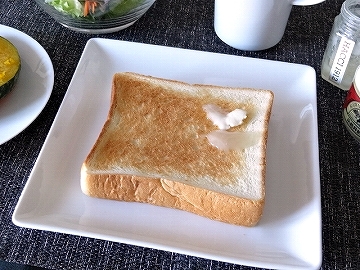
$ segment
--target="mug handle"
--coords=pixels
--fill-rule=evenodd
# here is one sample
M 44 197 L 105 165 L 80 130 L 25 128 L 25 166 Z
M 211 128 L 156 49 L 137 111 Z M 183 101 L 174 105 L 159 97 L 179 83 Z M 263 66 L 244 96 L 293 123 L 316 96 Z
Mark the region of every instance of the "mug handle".
M 291 3 L 294 5 L 302 6 L 311 5 L 318 4 L 325 1 L 326 0 L 295 0 Z

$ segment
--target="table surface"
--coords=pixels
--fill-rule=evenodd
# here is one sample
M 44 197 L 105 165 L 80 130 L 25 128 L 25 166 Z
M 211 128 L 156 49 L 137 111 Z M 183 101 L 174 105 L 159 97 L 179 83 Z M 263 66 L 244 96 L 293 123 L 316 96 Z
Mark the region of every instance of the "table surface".
M 158 0 L 142 18 L 132 26 L 116 33 L 92 35 L 74 32 L 57 23 L 45 13 L 31 0 L 2 1 L 0 8 L 0 23 L 20 30 L 38 41 L 48 53 L 53 63 L 55 74 L 55 81 L 52 94 L 45 108 L 32 124 L 17 136 L 0 146 L 0 260 L 43 267 L 50 269 L 256 269 L 251 267 L 216 261 L 165 251 L 90 238 L 18 227 L 12 223 L 11 217 L 20 195 L 33 167 L 61 103 L 86 43 L 90 38 L 99 37 L 198 50 L 304 64 L 314 68 L 317 76 L 317 94 L 322 217 L 323 257 L 322 269 L 360 269 L 359 207 L 360 209 L 359 189 L 359 145 L 347 132 L 342 122 L 341 109 L 346 93 L 323 80 L 320 76 L 321 60 L 335 16 L 339 13 L 342 0 L 329 0 L 317 5 L 304 7 L 295 6 L 292 11 L 284 37 L 279 44 L 268 50 L 256 52 L 248 52 L 237 50 L 223 43 L 216 35 L 213 28 L 213 1 L 169 0 Z

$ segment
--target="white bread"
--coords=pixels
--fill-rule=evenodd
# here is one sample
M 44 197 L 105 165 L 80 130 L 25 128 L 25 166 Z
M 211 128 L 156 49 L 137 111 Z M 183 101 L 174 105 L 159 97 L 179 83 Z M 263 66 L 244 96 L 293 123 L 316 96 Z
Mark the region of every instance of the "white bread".
M 266 143 L 273 96 L 272 91 L 244 88 L 233 88 L 203 85 L 195 85 L 132 73 L 116 73 L 113 79 L 111 104 L 107 120 L 98 138 L 83 164 L 81 171 L 81 188 L 85 194 L 95 197 L 125 201 L 144 202 L 156 205 L 180 209 L 220 221 L 238 225 L 253 226 L 258 222 L 262 214 L 265 197 Z M 242 149 L 224 151 L 210 144 L 206 136 L 213 131 L 219 129 L 208 118 L 203 105 L 214 104 L 228 112 L 241 108 L 248 115 L 241 125 L 229 128 L 228 132 L 237 132 L 250 137 L 256 134 L 255 143 Z

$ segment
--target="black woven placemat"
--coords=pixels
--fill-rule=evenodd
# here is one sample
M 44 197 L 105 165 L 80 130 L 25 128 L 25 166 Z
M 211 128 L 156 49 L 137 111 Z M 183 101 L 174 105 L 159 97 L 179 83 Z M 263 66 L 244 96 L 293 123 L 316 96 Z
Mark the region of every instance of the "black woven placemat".
M 226 45 L 218 39 L 213 30 L 213 2 L 202 0 L 158 0 L 145 16 L 131 27 L 117 33 L 102 35 L 87 35 L 74 32 L 59 25 L 37 7 L 34 1 L 28 0 L 1 1 L 0 8 L 0 23 L 19 29 L 34 38 L 45 48 L 54 64 L 55 76 L 55 84 L 50 100 L 38 118 L 24 131 L 8 142 L 0 146 L 0 260 L 16 262 L 44 267 L 51 269 L 251 269 L 249 267 L 220 262 L 169 252 L 65 234 L 26 229 L 15 226 L 11 221 L 12 213 L 60 105 L 87 40 L 92 37 L 100 37 L 208 51 L 304 64 L 314 67 L 317 73 L 317 82 L 319 137 L 319 149 L 321 174 L 323 233 L 323 262 L 322 269 L 360 269 L 359 220 L 359 190 L 360 182 L 359 146 L 346 131 L 342 123 L 341 108 L 346 92 L 332 86 L 320 78 L 320 64 L 334 18 L 339 12 L 342 0 L 330 0 L 318 5 L 306 7 L 294 7 L 283 39 L 276 47 L 260 52 L 249 52 L 239 51 Z M 287 98 L 293 98 L 290 92 Z

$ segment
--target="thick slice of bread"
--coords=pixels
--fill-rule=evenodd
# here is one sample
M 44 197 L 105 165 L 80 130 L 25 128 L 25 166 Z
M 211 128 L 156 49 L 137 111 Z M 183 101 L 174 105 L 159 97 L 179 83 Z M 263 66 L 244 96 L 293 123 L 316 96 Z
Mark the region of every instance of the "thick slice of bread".
M 142 202 L 189 211 L 209 218 L 238 225 L 253 226 L 258 222 L 262 214 L 265 196 L 266 147 L 268 127 L 273 99 L 273 93 L 268 90 L 233 88 L 204 85 L 195 85 L 132 73 L 119 73 L 114 75 L 111 104 L 107 120 L 98 138 L 83 164 L 81 172 L 81 186 L 84 193 L 90 196 L 118 200 Z M 219 129 L 209 118 L 205 109 L 206 105 L 214 105 L 228 113 L 238 108 L 246 112 L 246 117 L 240 125 L 232 127 L 220 134 L 220 141 L 225 142 L 226 148 L 221 147 L 218 143 L 211 144 L 208 136 Z M 227 136 L 235 136 L 235 141 Z

